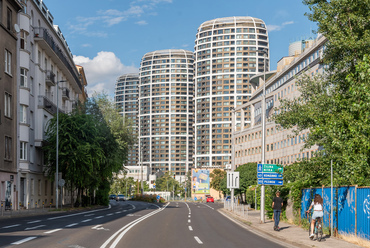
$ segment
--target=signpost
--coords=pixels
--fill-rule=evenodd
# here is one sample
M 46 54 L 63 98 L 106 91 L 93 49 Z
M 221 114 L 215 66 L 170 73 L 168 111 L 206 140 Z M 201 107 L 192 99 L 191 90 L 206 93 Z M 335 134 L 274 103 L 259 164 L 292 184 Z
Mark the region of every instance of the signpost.
M 279 165 L 273 164 L 258 164 L 257 167 L 257 172 L 258 184 L 267 185 L 274 185 L 279 186 L 283 185 L 283 167 Z
M 239 172 L 232 171 L 234 172 L 227 172 L 227 188 L 232 189 L 239 189 L 239 184 L 240 186 L 239 181 L 240 181 Z

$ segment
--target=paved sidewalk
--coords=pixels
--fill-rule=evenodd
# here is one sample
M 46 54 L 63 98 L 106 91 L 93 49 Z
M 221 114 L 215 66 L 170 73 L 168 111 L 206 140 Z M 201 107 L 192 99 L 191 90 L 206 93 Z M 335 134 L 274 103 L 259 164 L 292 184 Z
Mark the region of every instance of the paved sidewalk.
M 263 224 L 260 223 L 260 211 L 250 210 L 252 211 L 246 211 L 240 215 L 238 215 L 222 207 L 219 211 L 236 220 L 243 223 L 260 232 L 269 236 L 277 239 L 297 247 L 319 247 L 325 248 L 329 247 L 342 248 L 351 248 L 362 247 L 356 245 L 337 238 L 323 235 L 325 238 L 320 242 L 310 240 L 308 236 L 308 231 L 301 228 L 297 226 L 280 221 L 280 231 L 273 231 L 274 221 L 269 219 L 265 219 L 265 223 Z

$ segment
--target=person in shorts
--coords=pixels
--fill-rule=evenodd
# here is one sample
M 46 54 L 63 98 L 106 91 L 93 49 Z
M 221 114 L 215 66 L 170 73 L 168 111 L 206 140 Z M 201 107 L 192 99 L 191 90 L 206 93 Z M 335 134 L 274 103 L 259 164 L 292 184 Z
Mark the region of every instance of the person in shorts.
M 316 218 L 322 218 L 323 216 L 323 201 L 322 197 L 318 194 L 315 194 L 314 200 L 312 202 L 309 208 L 306 212 L 310 212 L 313 207 L 313 211 L 311 223 L 311 232 L 310 237 L 312 237 L 314 236 L 313 231 L 314 233 L 314 227 Z

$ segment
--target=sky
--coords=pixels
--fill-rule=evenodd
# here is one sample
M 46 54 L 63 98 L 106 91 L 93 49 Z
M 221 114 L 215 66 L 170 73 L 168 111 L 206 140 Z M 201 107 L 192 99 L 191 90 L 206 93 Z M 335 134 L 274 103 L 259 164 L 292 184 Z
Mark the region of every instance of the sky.
M 316 37 L 311 30 L 316 30 L 316 24 L 312 22 L 304 15 L 310 9 L 299 0 L 261 0 L 257 1 L 247 0 L 62 0 L 43 0 L 54 18 L 54 24 L 59 26 L 74 56 L 74 62 L 78 65 L 83 66 L 87 77 L 88 84 L 87 89 L 89 96 L 96 92 L 104 92 L 113 97 L 116 80 L 119 76 L 128 73 L 139 72 L 141 58 L 147 53 L 158 50 L 171 49 L 182 49 L 193 51 L 195 38 L 198 28 L 203 22 L 218 18 L 236 16 L 249 16 L 262 19 L 268 27 L 270 47 L 270 70 L 276 69 L 276 64 L 282 57 L 287 56 L 289 43 L 309 37 Z

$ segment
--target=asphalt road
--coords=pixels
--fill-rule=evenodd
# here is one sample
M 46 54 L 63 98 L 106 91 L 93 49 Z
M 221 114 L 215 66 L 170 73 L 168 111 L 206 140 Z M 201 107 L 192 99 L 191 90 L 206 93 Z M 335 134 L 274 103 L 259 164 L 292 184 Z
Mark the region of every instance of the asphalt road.
M 101 248 L 148 247 L 152 248 L 161 247 L 210 247 L 215 248 L 220 247 L 285 247 L 280 243 L 265 239 L 241 227 L 219 213 L 217 209 L 223 206 L 219 204 L 205 203 L 173 202 L 160 206 L 150 203 L 126 201 L 121 202 L 111 201 L 111 206 L 107 208 L 74 213 L 62 213 L 51 215 L 33 216 L 0 220 L 0 247 L 44 247 Z

